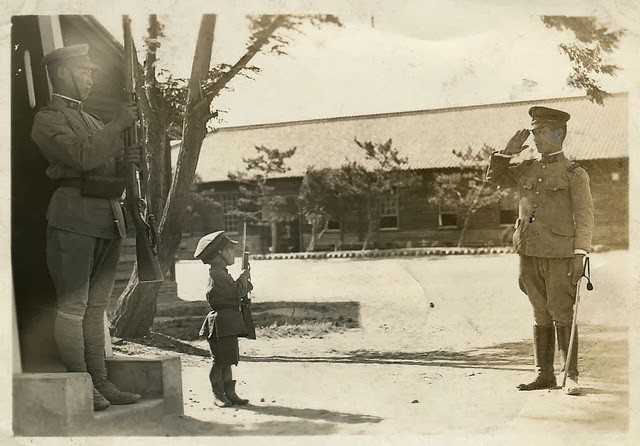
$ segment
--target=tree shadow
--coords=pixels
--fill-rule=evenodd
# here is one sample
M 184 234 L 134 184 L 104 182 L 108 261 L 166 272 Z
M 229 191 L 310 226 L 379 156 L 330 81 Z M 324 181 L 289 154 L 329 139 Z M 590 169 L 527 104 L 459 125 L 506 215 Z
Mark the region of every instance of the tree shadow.
M 298 436 L 315 435 L 330 435 L 338 432 L 337 425 L 333 423 L 318 423 L 307 420 L 294 420 L 268 421 L 260 423 L 252 423 L 251 427 L 247 427 L 244 423 L 224 423 L 203 420 L 184 415 L 170 414 L 152 422 L 138 423 L 132 421 L 121 423 L 117 425 L 106 425 L 86 431 L 82 436 L 138 436 L 161 437 L 190 436 L 252 436 L 275 435 Z
M 294 356 L 278 355 L 259 357 L 242 357 L 241 361 L 254 362 L 299 362 L 322 363 L 362 364 L 427 366 L 425 367 L 449 367 L 467 369 L 488 369 L 522 371 L 530 371 L 532 366 L 532 349 L 531 342 L 523 341 L 498 344 L 494 346 L 464 351 L 455 351 L 437 350 L 425 352 L 384 351 L 368 350 L 355 350 L 342 355 Z
M 237 407 L 241 410 L 245 410 L 255 412 L 261 414 L 273 416 L 291 417 L 300 418 L 308 420 L 322 420 L 327 422 L 351 424 L 370 423 L 380 423 L 384 418 L 362 414 L 357 414 L 334 411 L 323 409 L 301 408 L 295 408 L 283 406 L 266 405 L 266 406 L 247 405 L 243 407 Z
M 203 349 L 162 333 L 151 331 L 150 335 L 140 338 L 128 340 L 114 338 L 112 344 L 115 350 L 124 354 L 129 354 L 127 344 L 138 344 L 156 348 L 167 351 L 203 357 L 209 357 L 210 353 L 207 349 Z

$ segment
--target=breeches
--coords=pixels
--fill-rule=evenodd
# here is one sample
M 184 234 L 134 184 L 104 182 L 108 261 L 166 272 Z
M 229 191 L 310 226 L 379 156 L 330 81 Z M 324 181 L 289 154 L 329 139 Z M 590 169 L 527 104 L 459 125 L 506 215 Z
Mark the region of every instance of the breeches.
M 571 282 L 570 269 L 573 258 L 545 258 L 524 256 L 520 255 L 519 284 L 521 290 L 527 295 L 532 306 L 536 325 L 571 325 L 573 316 L 573 305 L 575 301 L 576 288 Z
M 121 239 L 101 239 L 48 227 L 47 232 L 47 262 L 49 271 L 56 290 L 58 312 L 56 319 L 55 335 L 62 359 L 69 371 L 88 371 L 92 374 L 92 364 L 97 366 L 96 373 L 102 375 L 104 366 L 104 315 L 112 291 L 120 253 Z

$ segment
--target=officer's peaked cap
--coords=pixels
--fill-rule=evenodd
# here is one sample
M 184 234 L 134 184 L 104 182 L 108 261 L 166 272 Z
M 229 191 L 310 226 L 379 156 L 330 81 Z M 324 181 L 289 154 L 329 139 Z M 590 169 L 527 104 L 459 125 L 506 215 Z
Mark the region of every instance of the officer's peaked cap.
M 532 118 L 532 125 L 547 123 L 553 123 L 562 125 L 566 125 L 566 123 L 570 118 L 570 114 L 563 111 L 545 107 L 541 106 L 534 106 L 529 109 L 529 114 Z
M 81 68 L 88 68 L 94 70 L 100 67 L 91 62 L 88 56 L 89 48 L 88 44 L 79 44 L 55 49 L 47 54 L 43 59 L 42 64 L 48 66 L 63 63 L 68 64 L 69 66 Z
M 201 238 L 198 243 L 193 257 L 197 259 L 202 259 L 207 257 L 214 253 L 220 252 L 229 245 L 235 244 L 239 243 L 231 239 L 224 234 L 224 231 L 217 231 L 206 235 Z

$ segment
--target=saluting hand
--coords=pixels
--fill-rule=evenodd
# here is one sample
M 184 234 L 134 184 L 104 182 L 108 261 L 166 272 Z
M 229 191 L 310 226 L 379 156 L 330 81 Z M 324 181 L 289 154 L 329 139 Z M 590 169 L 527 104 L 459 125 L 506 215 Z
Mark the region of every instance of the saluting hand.
M 505 148 L 503 153 L 510 155 L 514 155 L 519 153 L 529 147 L 528 145 L 523 145 L 526 140 L 530 135 L 530 131 L 527 129 L 523 129 L 516 132 L 514 136 L 510 139 Z
M 584 257 L 586 256 L 580 254 L 576 254 L 570 264 L 570 270 L 568 274 L 571 278 L 572 285 L 576 285 L 582 276 L 584 272 Z

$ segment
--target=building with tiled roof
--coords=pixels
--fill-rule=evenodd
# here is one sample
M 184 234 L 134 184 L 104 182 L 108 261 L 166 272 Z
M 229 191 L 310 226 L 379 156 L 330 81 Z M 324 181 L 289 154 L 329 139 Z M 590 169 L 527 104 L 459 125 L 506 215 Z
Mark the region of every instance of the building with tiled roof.
M 392 138 L 394 147 L 409 160 L 408 168 L 425 173 L 460 167 L 459 160 L 451 151 L 489 146 L 500 150 L 517 129 L 530 127 L 530 118 L 527 112 L 532 105 L 543 105 L 564 110 L 572 115 L 564 148 L 568 157 L 580 162 L 590 173 L 596 209 L 596 244 L 626 245 L 628 238 L 628 93 L 616 93 L 607 98 L 603 106 L 592 103 L 585 97 L 573 97 L 371 115 L 355 116 L 221 128 L 210 133 L 203 142 L 197 172 L 206 187 L 214 188 L 228 209 L 233 208 L 235 201 L 234 185 L 228 182 L 228 172 L 244 169 L 243 158 L 254 157 L 256 145 L 284 150 L 297 146 L 296 154 L 286 162 L 291 169 L 276 182 L 286 189 L 285 195 L 295 196 L 307 167 L 339 167 L 347 160 L 359 160 L 363 154 L 353 140 L 380 142 Z M 427 203 L 426 190 L 423 197 L 400 197 L 396 204 L 396 226 L 380 233 L 377 243 L 380 247 L 414 244 L 452 244 L 458 237 L 460 228 L 450 224 L 443 228 L 441 211 Z M 472 224 L 469 241 L 473 244 L 499 244 L 512 222 L 506 220 L 512 214 L 496 209 L 485 213 Z M 281 244 L 281 250 L 303 249 L 308 239 L 309 228 L 302 221 L 293 231 L 290 226 L 282 231 L 295 239 Z M 356 247 L 362 240 L 361 222 L 352 222 L 349 228 L 343 228 L 343 244 Z M 328 231 L 319 245 L 331 246 L 337 243 L 336 234 Z M 232 231 L 236 228 L 232 217 L 218 224 Z M 535 148 L 530 148 L 521 157 L 536 157 Z

